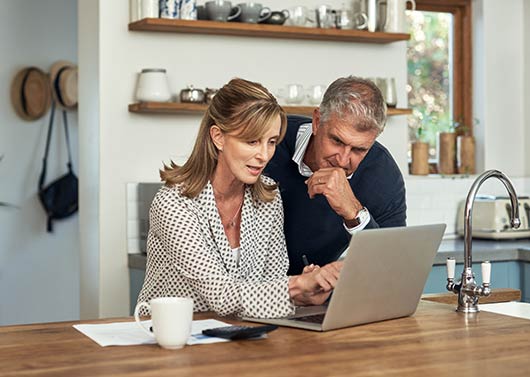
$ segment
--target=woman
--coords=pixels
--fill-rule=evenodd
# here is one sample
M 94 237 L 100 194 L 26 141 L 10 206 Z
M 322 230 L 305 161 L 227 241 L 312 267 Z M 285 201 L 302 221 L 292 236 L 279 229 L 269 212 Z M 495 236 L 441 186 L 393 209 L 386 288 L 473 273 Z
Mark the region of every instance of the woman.
M 155 297 L 177 296 L 194 298 L 194 311 L 214 311 L 221 315 L 234 314 L 253 317 L 282 317 L 293 313 L 295 304 L 321 304 L 326 300 L 338 277 L 338 269 L 328 266 L 321 268 L 314 266 L 306 269 L 303 275 L 287 277 L 288 261 L 283 230 L 283 209 L 279 192 L 275 183 L 261 174 L 286 130 L 286 115 L 273 96 L 260 84 L 240 79 L 233 79 L 218 91 L 204 115 L 194 148 L 188 161 L 182 166 L 165 166 L 160 175 L 165 184 L 156 195 L 151 206 L 146 276 L 138 301 L 147 301 Z

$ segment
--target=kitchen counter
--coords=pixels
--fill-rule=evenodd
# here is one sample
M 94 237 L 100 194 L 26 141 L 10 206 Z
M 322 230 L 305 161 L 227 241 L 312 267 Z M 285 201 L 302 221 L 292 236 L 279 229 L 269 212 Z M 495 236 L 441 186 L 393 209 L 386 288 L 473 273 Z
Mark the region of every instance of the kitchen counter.
M 493 261 L 513 261 L 530 262 L 530 239 L 512 240 L 490 240 L 474 239 L 472 243 L 472 256 L 473 262 L 482 262 L 486 260 Z M 443 240 L 439 248 L 433 265 L 445 265 L 447 257 L 455 257 L 458 264 L 464 262 L 464 241 L 462 237 L 454 240 Z
M 427 376 L 479 375 L 483 377 L 494 376 L 528 376 L 530 372 L 530 320 L 483 312 L 473 315 L 456 314 L 452 305 L 420 301 L 418 309 L 413 316 L 322 333 L 288 328 L 280 328 L 270 333 L 267 339 L 189 346 L 179 350 L 167 350 L 154 345 L 101 347 L 72 327 L 73 322 L 0 327 L 0 363 L 3 376 L 154 376 L 273 376 Z M 239 322 L 217 317 L 210 313 L 195 314 L 194 319 L 214 318 L 233 323 Z M 116 318 L 91 322 L 116 322 Z M 131 321 L 133 318 L 121 318 L 120 321 Z

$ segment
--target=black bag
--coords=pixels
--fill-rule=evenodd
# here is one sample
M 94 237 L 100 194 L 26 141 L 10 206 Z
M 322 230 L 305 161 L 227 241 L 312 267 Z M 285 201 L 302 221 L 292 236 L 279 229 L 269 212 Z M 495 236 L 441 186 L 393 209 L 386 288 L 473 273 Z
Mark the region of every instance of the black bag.
M 43 165 L 39 181 L 38 191 L 39 198 L 47 215 L 47 231 L 52 233 L 53 229 L 52 221 L 54 220 L 66 218 L 74 214 L 78 209 L 78 179 L 73 172 L 68 130 L 66 111 L 63 110 L 63 120 L 68 154 L 67 173 L 44 187 L 44 183 L 46 176 L 47 159 L 49 150 L 50 142 L 55 111 L 55 103 L 52 104 L 45 154 L 43 160 Z

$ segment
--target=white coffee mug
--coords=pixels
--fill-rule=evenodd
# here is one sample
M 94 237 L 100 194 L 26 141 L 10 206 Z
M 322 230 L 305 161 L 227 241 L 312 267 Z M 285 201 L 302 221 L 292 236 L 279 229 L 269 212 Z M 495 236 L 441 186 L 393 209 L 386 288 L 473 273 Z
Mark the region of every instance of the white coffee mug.
M 191 328 L 193 316 L 193 301 L 191 298 L 169 297 L 161 297 L 150 300 L 149 303 L 145 302 L 141 302 L 136 305 L 134 313 L 135 320 L 142 330 L 154 338 L 161 347 L 169 349 L 177 349 L 181 348 L 186 344 L 191 332 Z M 139 312 L 143 306 L 151 311 L 152 326 L 152 330 L 145 327 L 145 325 L 140 321 Z

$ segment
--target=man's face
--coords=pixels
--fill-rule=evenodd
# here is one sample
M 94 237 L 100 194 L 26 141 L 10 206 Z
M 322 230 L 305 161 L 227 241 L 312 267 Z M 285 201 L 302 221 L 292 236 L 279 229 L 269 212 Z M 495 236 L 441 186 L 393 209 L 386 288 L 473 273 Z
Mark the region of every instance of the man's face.
M 325 123 L 320 122 L 320 114 L 318 108 L 313 115 L 313 132 L 311 154 L 306 162 L 313 172 L 323 168 L 336 167 L 342 168 L 348 176 L 355 171 L 374 143 L 377 136 L 377 131 L 358 132 L 355 128 L 355 118 L 351 116 L 345 117 L 343 120 L 333 114 Z

